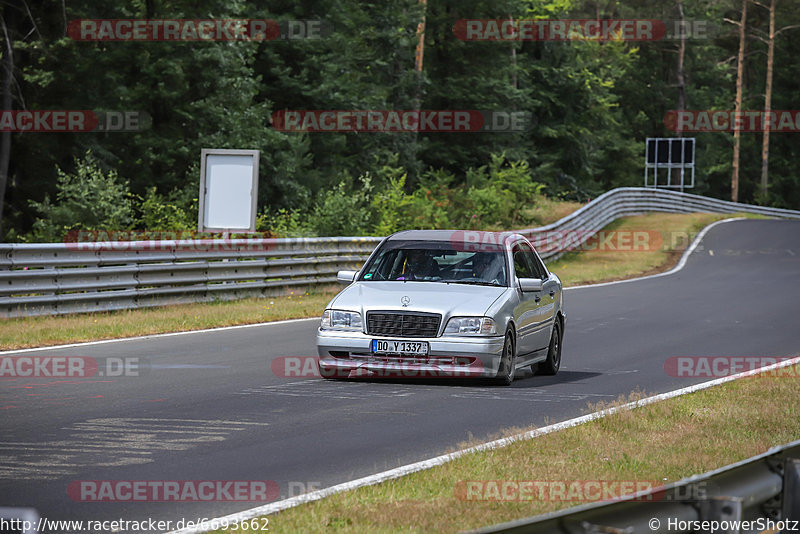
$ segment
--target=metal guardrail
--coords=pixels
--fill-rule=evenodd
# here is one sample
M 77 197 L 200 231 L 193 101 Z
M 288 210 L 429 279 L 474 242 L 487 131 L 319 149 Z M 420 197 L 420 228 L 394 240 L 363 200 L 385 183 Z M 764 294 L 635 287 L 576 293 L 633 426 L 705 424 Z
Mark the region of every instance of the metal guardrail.
M 664 487 L 636 494 L 632 499 L 590 504 L 536 517 L 513 521 L 477 530 L 481 534 L 497 533 L 518 534 L 634 534 L 660 532 L 704 532 L 729 533 L 793 531 L 800 531 L 800 440 L 772 449 L 761 455 L 698 476 L 694 476 Z
M 380 238 L 346 238 L 334 238 L 206 240 L 23 244 L 0 244 L 0 317 L 10 317 L 126 309 L 179 303 L 227 300 L 282 293 L 294 288 L 305 290 L 314 285 L 336 283 L 336 271 L 343 269 L 358 269 L 379 242 Z
M 557 246 L 551 251 L 545 244 L 555 241 L 569 244 L 571 248 L 576 248 L 587 241 L 594 234 L 618 218 L 650 212 L 694 213 L 698 212 L 721 213 L 750 213 L 777 218 L 800 219 L 800 211 L 773 208 L 737 203 L 668 190 L 630 187 L 614 189 L 602 195 L 580 209 L 552 224 L 535 228 L 520 230 L 518 232 L 530 238 L 542 258 L 551 261 L 556 259 L 570 250 Z
M 103 242 L 24 244 L 0 244 L 0 318 L 127 309 L 178 303 L 201 302 L 278 294 L 294 288 L 305 291 L 309 287 L 336 282 L 336 272 L 343 269 L 358 269 L 382 238 L 376 237 L 320 237 L 322 238 Z M 569 235 L 571 248 L 583 244 L 595 233 L 619 217 L 656 211 L 673 212 L 756 213 L 773 217 L 800 219 L 800 211 L 753 206 L 671 191 L 642 188 L 619 188 L 606 193 L 570 215 L 550 225 L 519 231 L 540 246 L 555 236 Z M 542 259 L 553 260 L 566 251 L 559 247 L 540 249 Z

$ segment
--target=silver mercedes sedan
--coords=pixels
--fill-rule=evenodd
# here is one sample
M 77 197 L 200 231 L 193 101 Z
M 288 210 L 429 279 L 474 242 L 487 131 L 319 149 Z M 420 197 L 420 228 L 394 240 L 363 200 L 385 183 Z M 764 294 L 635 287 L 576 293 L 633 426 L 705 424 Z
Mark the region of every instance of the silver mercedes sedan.
M 548 270 L 528 240 L 520 234 L 473 231 L 413 230 L 400 232 L 383 239 L 359 271 L 339 271 L 338 280 L 349 285 L 332 299 L 323 313 L 317 336 L 320 375 L 326 378 L 381 377 L 397 378 L 484 377 L 503 385 L 511 385 L 517 370 L 529 366 L 536 373 L 554 375 L 561 365 L 561 345 L 566 317 L 563 307 L 562 284 L 559 278 Z

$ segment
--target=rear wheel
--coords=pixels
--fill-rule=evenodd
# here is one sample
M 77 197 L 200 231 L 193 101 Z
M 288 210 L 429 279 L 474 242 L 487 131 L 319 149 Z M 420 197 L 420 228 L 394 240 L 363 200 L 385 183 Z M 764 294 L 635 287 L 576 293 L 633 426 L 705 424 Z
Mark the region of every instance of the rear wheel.
M 509 329 L 506 333 L 500 364 L 496 378 L 494 379 L 494 383 L 498 385 L 509 386 L 513 383 L 515 372 L 516 356 L 515 351 L 513 331 Z
M 561 343 L 562 339 L 560 323 L 557 319 L 554 324 L 547 356 L 546 360 L 538 365 L 538 370 L 540 374 L 547 375 L 555 375 L 559 370 L 561 362 Z

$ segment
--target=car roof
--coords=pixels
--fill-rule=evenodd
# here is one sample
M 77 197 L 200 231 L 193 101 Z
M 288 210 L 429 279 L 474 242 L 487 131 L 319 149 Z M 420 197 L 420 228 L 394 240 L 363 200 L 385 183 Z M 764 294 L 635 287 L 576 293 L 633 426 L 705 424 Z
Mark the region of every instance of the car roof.
M 521 238 L 526 239 L 522 235 L 515 232 L 496 232 L 473 230 L 405 230 L 393 234 L 386 239 L 392 241 L 408 240 L 419 241 L 452 241 L 455 239 L 471 242 L 494 243 L 503 242 L 510 238 Z

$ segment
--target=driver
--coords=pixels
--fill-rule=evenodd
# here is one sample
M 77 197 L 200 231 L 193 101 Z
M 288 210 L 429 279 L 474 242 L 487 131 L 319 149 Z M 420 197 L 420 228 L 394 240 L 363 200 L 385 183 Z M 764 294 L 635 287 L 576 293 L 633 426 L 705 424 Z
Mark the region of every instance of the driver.
M 402 275 L 398 280 L 421 280 L 439 275 L 439 266 L 433 258 L 423 250 L 414 249 L 409 251 L 406 256 L 405 263 Z

